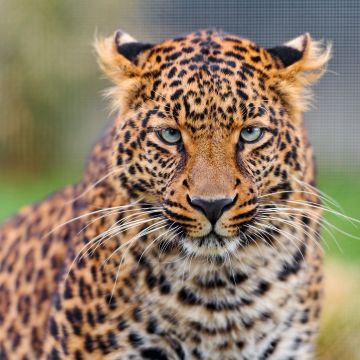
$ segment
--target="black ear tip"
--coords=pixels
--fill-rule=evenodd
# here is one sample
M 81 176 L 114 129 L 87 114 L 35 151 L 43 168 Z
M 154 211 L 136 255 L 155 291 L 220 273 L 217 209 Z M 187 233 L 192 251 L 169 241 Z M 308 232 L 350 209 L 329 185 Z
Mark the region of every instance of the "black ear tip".
M 118 53 L 122 55 L 131 61 L 134 61 L 137 56 L 139 53 L 152 47 L 154 45 L 147 43 L 134 42 L 130 42 L 121 45 L 117 45 L 117 49 Z
M 272 48 L 266 50 L 270 53 L 270 54 L 280 59 L 282 63 L 285 67 L 287 67 L 291 65 L 300 60 L 303 54 L 302 52 L 294 48 L 287 46 L 279 46 Z

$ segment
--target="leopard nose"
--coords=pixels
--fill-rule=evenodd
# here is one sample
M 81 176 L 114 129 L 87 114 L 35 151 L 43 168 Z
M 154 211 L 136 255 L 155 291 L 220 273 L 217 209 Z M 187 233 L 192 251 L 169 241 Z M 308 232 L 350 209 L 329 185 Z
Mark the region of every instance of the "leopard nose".
M 192 198 L 188 195 L 188 201 L 192 207 L 201 211 L 205 215 L 212 225 L 215 225 L 218 220 L 226 210 L 227 210 L 235 203 L 236 199 L 228 197 L 224 198 L 217 199 L 213 199 L 197 197 Z

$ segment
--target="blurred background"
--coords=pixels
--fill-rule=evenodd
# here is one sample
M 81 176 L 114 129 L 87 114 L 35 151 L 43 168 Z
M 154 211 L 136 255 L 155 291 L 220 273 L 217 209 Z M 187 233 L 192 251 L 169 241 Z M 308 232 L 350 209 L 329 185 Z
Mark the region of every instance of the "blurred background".
M 80 176 L 86 156 L 102 130 L 110 120 L 107 105 L 100 93 L 108 84 L 97 69 L 92 43 L 96 34 L 107 35 L 120 28 L 142 41 L 154 42 L 202 28 L 214 28 L 252 39 L 260 45 L 268 47 L 283 43 L 307 31 L 316 39 L 323 39 L 333 42 L 334 54 L 327 74 L 314 89 L 316 95 L 313 109 L 305 115 L 307 125 L 317 157 L 319 188 L 342 204 L 345 214 L 360 220 L 360 143 L 360 99 L 359 36 L 360 2 L 356 0 L 297 1 L 279 0 L 275 1 L 261 0 L 244 1 L 230 0 L 150 0 L 91 0 L 38 0 L 34 2 L 18 0 L 0 0 L 0 222 L 24 205 L 40 199 L 64 184 L 76 182 Z M 324 246 L 326 254 L 326 302 L 318 351 L 320 359 L 360 359 L 360 241 L 345 235 L 344 232 L 360 237 L 360 231 L 343 217 L 328 213 L 326 219 L 339 229 L 330 228 L 337 241 L 325 230 L 324 235 Z

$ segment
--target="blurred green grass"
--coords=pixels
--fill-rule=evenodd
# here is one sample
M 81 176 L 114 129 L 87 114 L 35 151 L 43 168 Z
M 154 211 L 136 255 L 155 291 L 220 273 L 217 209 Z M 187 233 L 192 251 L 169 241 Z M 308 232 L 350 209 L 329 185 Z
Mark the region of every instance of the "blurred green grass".
M 29 176 L 14 174 L 5 176 L 0 174 L 0 222 L 14 214 L 22 207 L 32 203 L 40 201 L 59 189 L 64 186 L 76 183 L 80 177 L 79 172 L 69 172 L 61 172 L 33 175 L 27 175 Z
M 13 214 L 23 206 L 40 200 L 63 186 L 74 183 L 80 178 L 80 171 L 63 171 L 61 172 L 27 177 L 21 176 L 15 176 L 7 177 L 0 175 L 0 222 Z M 318 186 L 321 190 L 334 199 L 341 205 L 346 215 L 356 219 L 360 219 L 359 193 L 360 189 L 359 183 L 360 173 L 353 173 L 331 172 L 325 170 L 319 172 Z M 336 239 L 336 243 L 328 232 L 323 230 L 323 238 L 324 250 L 328 256 L 335 257 L 346 262 L 355 262 L 360 260 L 360 239 L 357 240 L 333 229 L 331 229 Z M 360 228 L 353 225 L 343 217 L 334 215 L 329 212 L 325 212 L 325 218 L 335 226 L 344 231 L 360 238 Z
M 319 171 L 318 188 L 325 193 L 330 196 L 339 203 L 343 210 L 344 214 L 360 221 L 360 208 L 359 204 L 360 198 L 360 172 L 335 172 Z M 323 244 L 325 252 L 328 256 L 335 257 L 345 261 L 356 262 L 360 260 L 360 223 L 352 222 L 348 221 L 345 217 L 332 214 L 329 212 L 325 211 L 325 219 L 343 232 L 351 234 L 353 237 L 348 236 L 345 234 L 330 228 L 336 240 L 336 243 L 327 231 L 323 230 Z M 337 211 L 340 209 L 330 206 Z

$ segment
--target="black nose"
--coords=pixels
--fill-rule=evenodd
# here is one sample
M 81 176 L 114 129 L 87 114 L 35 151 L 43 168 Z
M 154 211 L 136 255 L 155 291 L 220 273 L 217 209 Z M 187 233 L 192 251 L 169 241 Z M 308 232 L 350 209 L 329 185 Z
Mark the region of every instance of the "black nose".
M 214 226 L 217 221 L 225 211 L 231 207 L 235 203 L 235 198 L 229 198 L 213 199 L 199 198 L 201 197 L 190 198 L 188 195 L 188 200 L 191 205 L 195 208 L 201 211 Z

